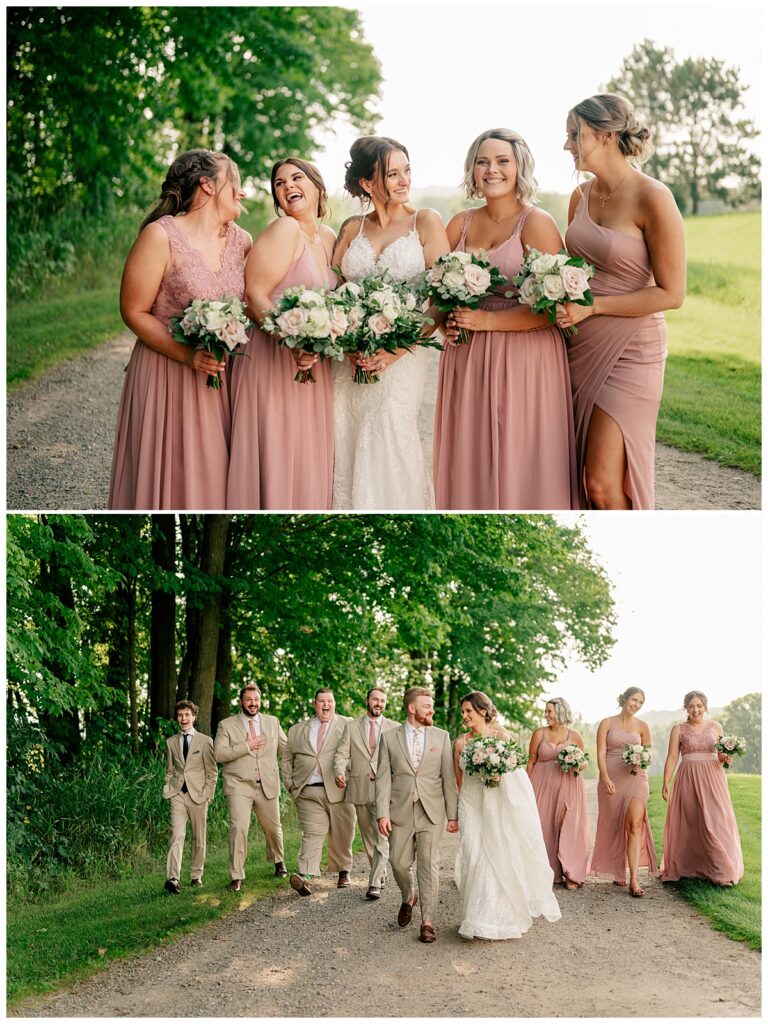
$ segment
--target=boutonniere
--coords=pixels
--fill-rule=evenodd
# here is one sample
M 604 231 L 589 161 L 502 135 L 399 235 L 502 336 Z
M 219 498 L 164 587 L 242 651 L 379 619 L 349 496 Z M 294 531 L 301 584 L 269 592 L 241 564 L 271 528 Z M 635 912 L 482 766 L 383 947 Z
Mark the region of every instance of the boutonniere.
M 439 747 L 435 745 L 435 746 L 430 747 L 430 752 L 438 752 L 440 748 Z

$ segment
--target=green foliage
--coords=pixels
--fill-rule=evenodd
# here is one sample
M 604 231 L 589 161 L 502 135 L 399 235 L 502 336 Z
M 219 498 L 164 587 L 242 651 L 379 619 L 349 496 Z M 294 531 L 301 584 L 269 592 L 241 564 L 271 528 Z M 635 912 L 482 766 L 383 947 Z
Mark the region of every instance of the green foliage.
M 743 757 L 735 759 L 733 768 L 740 773 L 758 775 L 761 771 L 762 749 L 762 698 L 760 693 L 749 693 L 730 702 L 724 709 L 720 718 L 725 734 L 743 736 L 747 743 L 747 749 Z

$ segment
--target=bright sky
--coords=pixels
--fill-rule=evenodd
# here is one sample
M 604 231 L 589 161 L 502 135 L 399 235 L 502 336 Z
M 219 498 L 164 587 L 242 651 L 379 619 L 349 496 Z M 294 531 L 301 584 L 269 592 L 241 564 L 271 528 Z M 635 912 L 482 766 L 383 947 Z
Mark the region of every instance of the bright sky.
M 552 688 L 551 695 L 562 695 L 589 723 L 616 712 L 615 697 L 630 685 L 639 685 L 646 693 L 645 711 L 677 709 L 687 691 L 698 688 L 708 695 L 710 707 L 722 707 L 735 697 L 761 690 L 761 545 L 759 512 L 722 513 L 701 511 L 689 513 L 595 513 L 581 517 L 592 549 L 613 582 L 618 620 L 617 642 L 607 663 L 594 674 L 574 663 Z M 572 523 L 576 514 L 561 513 L 557 518 Z
M 673 49 L 675 58 L 718 58 L 741 69 L 741 81 L 751 87 L 745 97 L 745 115 L 761 125 L 761 12 L 757 6 L 636 6 L 615 0 L 610 6 L 538 6 L 532 3 L 472 7 L 463 6 L 345 3 L 362 11 L 365 36 L 381 62 L 384 76 L 378 133 L 396 138 L 409 148 L 415 188 L 458 185 L 468 144 L 484 129 L 503 126 L 519 131 L 527 141 L 536 162 L 536 176 L 542 191 L 569 193 L 575 185 L 572 161 L 562 150 L 567 110 L 582 99 L 601 90 L 636 45 L 646 39 Z M 343 123 L 317 160 L 330 191 L 341 193 L 349 147 L 358 133 Z

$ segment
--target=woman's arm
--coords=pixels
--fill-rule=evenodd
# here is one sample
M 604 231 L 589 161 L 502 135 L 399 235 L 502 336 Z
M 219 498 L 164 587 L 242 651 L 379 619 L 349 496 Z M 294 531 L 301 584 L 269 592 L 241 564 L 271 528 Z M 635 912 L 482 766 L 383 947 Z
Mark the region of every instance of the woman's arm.
M 456 740 L 454 744 L 454 754 L 453 758 L 455 775 L 457 783 L 457 787 L 460 793 L 463 780 L 463 773 L 461 769 L 459 759 L 464 747 L 466 738 L 465 735 L 460 735 Z
M 543 728 L 537 728 L 532 735 L 529 744 L 529 759 L 526 766 L 526 772 L 530 777 L 538 756 L 538 751 L 543 735 Z
M 609 796 L 615 794 L 615 786 L 607 773 L 606 758 L 606 745 L 607 736 L 610 726 L 610 719 L 605 719 L 600 722 L 597 733 L 596 742 L 596 748 L 599 776 L 604 785 Z
M 663 772 L 662 798 L 667 802 L 669 795 L 669 786 L 679 757 L 680 741 L 680 733 L 679 726 L 676 725 L 671 729 L 668 747 L 668 751 Z

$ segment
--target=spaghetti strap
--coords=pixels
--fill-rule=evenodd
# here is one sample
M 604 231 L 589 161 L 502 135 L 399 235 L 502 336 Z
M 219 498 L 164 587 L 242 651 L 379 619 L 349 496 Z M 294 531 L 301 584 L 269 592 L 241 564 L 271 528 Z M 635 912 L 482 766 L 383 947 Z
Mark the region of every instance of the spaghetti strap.
M 514 230 L 510 237 L 520 234 L 527 218 L 534 208 L 534 207 L 528 206 L 523 211 L 519 217 Z
M 356 237 L 363 234 L 363 228 L 367 217 L 363 214 L 360 219 L 360 224 L 357 235 Z
M 460 237 L 458 245 L 464 248 L 466 236 L 469 226 L 478 208 L 478 206 L 467 211 L 463 219 Z
M 413 224 L 412 229 L 412 231 L 417 231 L 417 218 L 419 211 L 420 210 L 416 210 L 414 214 Z

